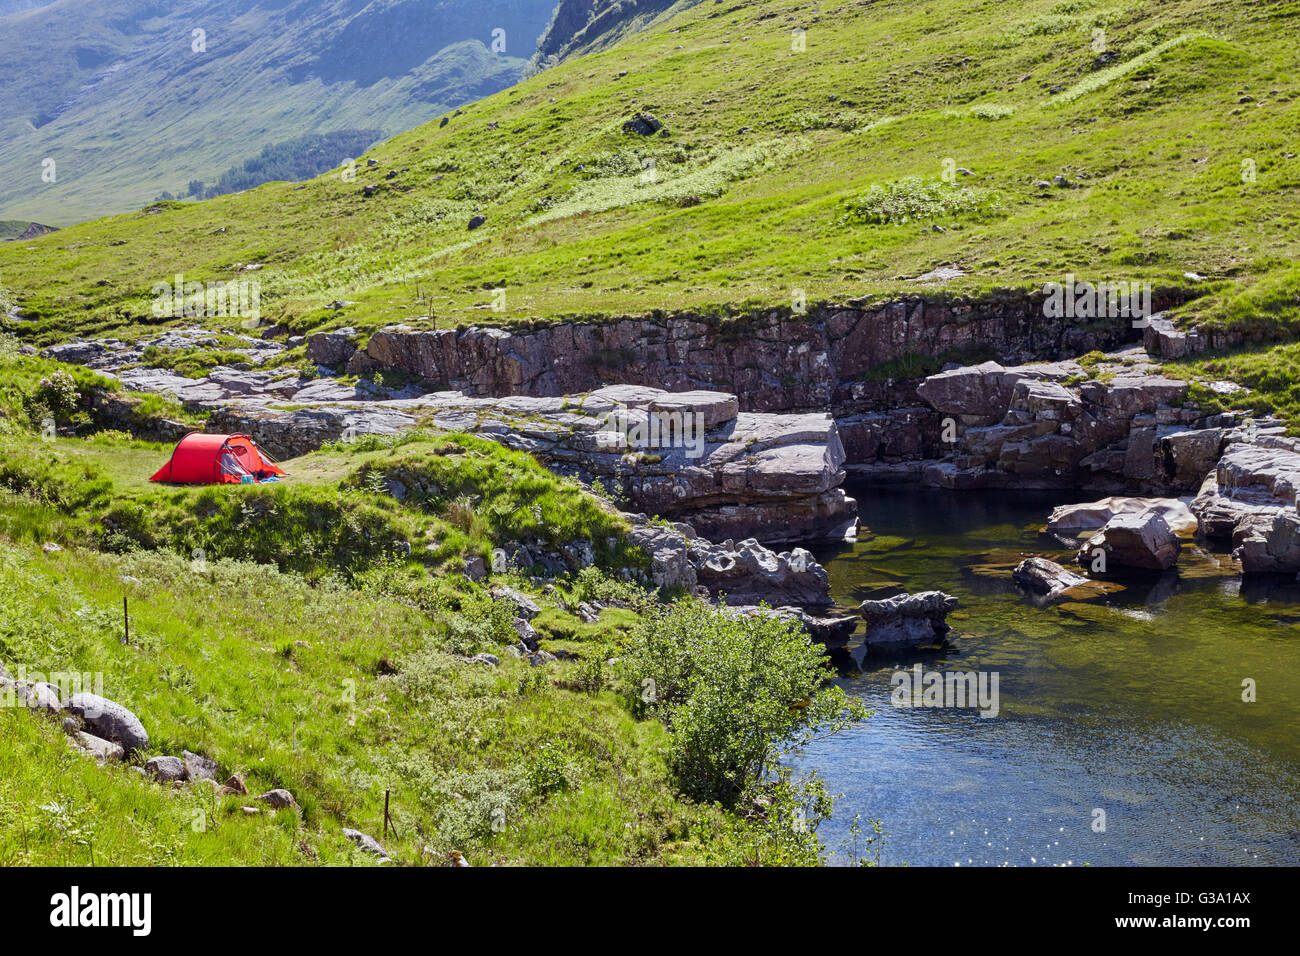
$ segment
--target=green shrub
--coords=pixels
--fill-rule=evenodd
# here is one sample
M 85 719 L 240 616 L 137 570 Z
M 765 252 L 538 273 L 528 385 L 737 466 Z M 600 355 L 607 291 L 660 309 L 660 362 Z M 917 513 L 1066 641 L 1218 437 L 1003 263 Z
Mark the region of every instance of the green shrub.
M 887 184 L 874 183 L 864 192 L 846 202 L 847 212 L 844 220 L 854 223 L 877 224 L 902 224 L 973 213 L 981 211 L 986 205 L 974 191 L 938 180 L 926 180 L 919 177 L 908 178 Z
M 733 805 L 745 794 L 769 782 L 782 754 L 824 734 L 832 734 L 867 715 L 860 704 L 849 701 L 840 688 L 822 688 L 832 672 L 821 651 L 794 623 L 763 616 L 734 618 L 691 597 L 645 615 L 629 637 L 619 669 L 624 691 L 637 711 L 660 717 L 670 730 L 672 767 L 684 792 L 697 799 Z

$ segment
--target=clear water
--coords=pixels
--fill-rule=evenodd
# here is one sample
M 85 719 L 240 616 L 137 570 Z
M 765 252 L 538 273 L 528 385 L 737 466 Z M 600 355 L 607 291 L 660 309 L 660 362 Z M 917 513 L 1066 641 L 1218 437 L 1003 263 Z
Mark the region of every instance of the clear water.
M 816 769 L 839 800 L 821 835 L 840 863 L 852 816 L 881 820 L 887 833 L 881 862 L 916 865 L 1300 865 L 1300 589 L 1291 578 L 1242 585 L 1225 555 L 1186 545 L 1177 570 L 1157 580 L 1137 581 L 1105 602 L 1037 608 L 1017 592 L 1008 572 L 1026 553 L 1039 553 L 1067 564 L 1069 548 L 1040 531 L 1055 500 L 1026 494 L 853 488 L 869 537 L 821 550 L 837 603 L 849 606 L 896 591 L 939 589 L 960 597 L 950 650 L 936 656 L 864 661 L 859 645 L 842 659 L 842 686 L 876 711 L 868 723 L 807 749 L 794 763 L 803 770 Z M 988 719 L 970 709 L 893 707 L 891 674 L 918 661 L 933 671 L 995 671 L 999 674 L 1000 714 Z M 1246 677 L 1257 682 L 1256 703 L 1241 700 Z M 1105 831 L 1096 830 L 1097 809 L 1105 812 Z

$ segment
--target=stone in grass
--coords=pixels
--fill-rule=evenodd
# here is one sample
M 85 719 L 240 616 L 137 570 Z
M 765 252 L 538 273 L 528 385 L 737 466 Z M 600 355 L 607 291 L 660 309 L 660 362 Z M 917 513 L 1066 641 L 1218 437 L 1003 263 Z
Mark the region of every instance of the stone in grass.
M 526 621 L 530 621 L 541 613 L 541 608 L 528 596 L 514 589 L 499 584 L 491 589 L 493 599 L 508 601 L 515 609 L 516 615 Z
M 16 703 L 47 716 L 56 717 L 62 713 L 63 707 L 60 701 L 60 694 L 56 687 L 47 683 L 32 683 L 25 681 L 12 682 Z
M 289 791 L 282 789 L 274 789 L 255 798 L 258 801 L 268 804 L 272 809 L 279 810 L 298 806 L 293 796 Z
M 345 837 L 365 852 L 380 858 L 381 862 L 389 862 L 389 853 L 374 838 L 358 830 L 343 828 L 342 832 Z
M 538 647 L 539 639 L 535 630 L 528 621 L 522 618 L 516 618 L 513 623 L 514 628 L 520 639 L 522 644 L 530 651 L 536 651 Z
M 161 783 L 172 783 L 185 780 L 187 776 L 184 762 L 180 758 L 172 756 L 161 756 L 149 759 L 145 765 L 146 771 L 156 780 Z
M 185 766 L 187 778 L 191 780 L 198 780 L 202 779 L 216 781 L 218 769 L 216 762 L 207 757 L 184 750 L 181 755 Z
M 136 715 L 118 703 L 93 694 L 81 693 L 72 696 L 64 705 L 64 710 L 82 720 L 86 726 L 97 735 L 120 745 L 128 754 L 138 750 L 147 750 L 149 746 L 149 737 L 142 723 Z
M 125 752 L 121 746 L 88 733 L 79 731 L 73 736 L 68 738 L 70 746 L 95 758 L 99 763 L 114 762 L 120 762 L 125 756 Z
M 237 774 L 231 776 L 223 785 L 220 791 L 221 796 L 234 795 L 247 795 L 248 792 L 245 780 L 243 776 Z

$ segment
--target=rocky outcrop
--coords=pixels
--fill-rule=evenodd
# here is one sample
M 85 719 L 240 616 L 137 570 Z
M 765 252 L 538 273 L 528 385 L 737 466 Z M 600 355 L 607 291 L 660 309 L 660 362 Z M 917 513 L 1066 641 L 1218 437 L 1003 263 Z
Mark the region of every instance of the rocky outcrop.
M 764 603 L 770 606 L 789 605 L 816 608 L 830 606 L 829 577 L 824 567 L 817 563 L 809 552 L 800 548 L 778 553 L 750 538 L 737 544 L 730 540 L 715 544 L 697 535 L 692 527 L 684 524 L 666 525 L 648 522 L 642 515 L 631 515 L 633 526 L 628 538 L 651 559 L 650 581 L 660 588 L 695 593 L 701 589 L 706 594 L 729 605 L 742 606 Z
M 1252 434 L 1248 440 L 1231 443 L 1190 507 L 1198 519 L 1201 534 L 1212 540 L 1230 540 L 1234 546 L 1234 557 L 1240 560 L 1244 573 L 1295 573 L 1300 570 L 1300 544 L 1297 540 L 1300 518 L 1296 508 L 1300 485 L 1300 441 L 1277 434 Z
M 700 585 L 729 604 L 744 605 L 765 602 L 771 605 L 825 606 L 829 604 L 829 578 L 825 569 L 815 561 L 810 553 L 800 548 L 778 554 L 751 538 L 738 544 L 728 540 L 716 545 L 698 537 L 690 542 L 689 556 Z
M 263 402 L 228 402 L 211 414 L 209 430 L 247 433 L 277 458 L 293 457 L 350 434 L 392 433 L 424 423 L 446 431 L 468 431 L 533 454 L 559 472 L 621 491 L 636 509 L 673 519 L 687 518 L 698 533 L 712 539 L 755 537 L 767 543 L 843 537 L 855 528 L 856 504 L 840 487 L 846 476 L 843 449 L 834 420 L 826 414 L 784 415 L 740 412 L 734 394 L 700 391 L 677 393 L 637 386 L 613 386 L 582 395 L 554 398 L 475 399 L 440 392 L 415 399 L 347 405 L 315 405 L 285 409 Z
M 944 419 L 951 441 L 945 458 L 924 468 L 925 483 L 948 488 L 1004 487 L 1058 489 L 1136 490 L 1166 494 L 1195 490 L 1228 441 L 1226 427 L 1236 420 L 1203 415 L 1194 408 L 1183 407 L 1187 383 L 1164 377 L 1137 352 L 1112 355 L 1104 375 L 1073 362 L 1040 363 L 1008 368 L 993 362 L 942 372 L 925 380 L 916 390 Z
M 1146 571 L 1162 571 L 1171 568 L 1176 562 L 1181 549 L 1181 542 L 1160 513 L 1154 509 L 1137 513 L 1122 513 L 1114 516 L 1095 534 L 1084 543 L 1077 556 L 1080 564 L 1091 566 L 1098 562 L 1099 556 L 1104 553 L 1105 568 L 1109 569 L 1113 567 Z
M 914 594 L 904 594 L 881 600 L 864 601 L 860 607 L 860 612 L 866 623 L 865 643 L 868 651 L 890 651 L 937 645 L 945 640 L 950 628 L 945 618 L 959 606 L 957 598 L 938 591 L 931 591 Z
M 440 330 L 400 324 L 378 331 L 348 361 L 347 370 L 357 374 L 396 369 L 445 389 L 473 396 L 555 396 L 592 391 L 613 381 L 683 391 L 699 388 L 736 393 L 746 411 L 786 411 L 816 408 L 848 412 L 848 405 L 869 397 L 861 377 L 883 364 L 919 354 L 934 355 L 961 348 L 992 348 L 1012 362 L 1076 354 L 1119 345 L 1134 335 L 1127 321 L 1084 330 L 1072 319 L 1044 317 L 1040 293 L 945 301 L 916 295 L 889 302 L 818 307 L 805 316 L 777 310 L 743 319 L 720 320 L 686 315 L 619 319 L 600 323 L 568 323 L 516 330 L 472 327 Z

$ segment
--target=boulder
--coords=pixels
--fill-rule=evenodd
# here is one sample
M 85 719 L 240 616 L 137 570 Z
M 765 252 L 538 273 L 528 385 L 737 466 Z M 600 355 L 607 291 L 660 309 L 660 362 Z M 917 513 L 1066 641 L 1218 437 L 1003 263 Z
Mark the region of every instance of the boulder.
M 1114 516 L 1098 532 L 1091 536 L 1079 551 L 1077 559 L 1081 565 L 1092 565 L 1099 551 L 1105 551 L 1107 566 L 1149 571 L 1166 571 L 1175 564 L 1181 549 L 1181 542 L 1162 515 L 1155 509 L 1136 513 L 1125 513 Z
M 698 582 L 695 566 L 690 559 L 689 540 L 695 535 L 687 526 L 679 525 L 668 527 L 643 521 L 634 525 L 628 535 L 628 541 L 648 556 L 651 563 L 650 577 L 653 584 L 663 591 L 681 590 L 687 593 L 694 593 Z
M 622 124 L 624 131 L 645 137 L 651 136 L 663 129 L 663 123 L 651 114 L 647 113 L 642 113 Z
M 207 780 L 216 781 L 218 777 L 218 766 L 216 762 L 207 757 L 184 750 L 182 754 L 186 778 L 190 780 Z
M 773 608 L 761 606 L 730 606 L 723 609 L 724 613 L 733 616 L 766 616 L 794 622 L 814 641 L 823 645 L 829 650 L 841 649 L 847 645 L 858 626 L 859 618 L 854 615 L 842 615 L 823 617 L 815 616 L 800 608 L 787 606 Z
M 364 851 L 385 861 L 389 860 L 389 854 L 374 838 L 358 830 L 343 828 L 342 832 L 345 837 Z
M 1207 474 L 1214 470 L 1227 443 L 1227 432 L 1221 428 L 1177 430 L 1157 439 L 1157 469 L 1165 485 L 1172 490 L 1180 492 L 1197 490 L 1201 485 Z
M 513 627 L 520 639 L 521 643 L 531 651 L 537 651 L 539 640 L 537 633 L 528 621 L 523 618 L 516 618 L 513 622 Z
M 1049 517 L 1047 527 L 1048 533 L 1072 536 L 1099 530 L 1118 514 L 1137 514 L 1150 510 L 1158 512 L 1176 533 L 1191 534 L 1197 532 L 1198 522 L 1196 516 L 1185 502 L 1178 499 L 1163 499 L 1114 496 L 1091 502 L 1065 505 L 1054 508 Z
M 306 353 L 308 360 L 320 365 L 335 368 L 345 366 L 357 349 L 355 338 L 357 333 L 355 328 L 346 328 L 338 330 L 313 334 L 307 337 Z
M 48 717 L 59 717 L 62 713 L 63 709 L 58 688 L 48 683 L 33 683 L 24 680 L 3 682 L 8 689 L 11 685 L 16 704 L 30 709 Z
M 1066 569 L 1062 566 L 1043 557 L 1031 557 L 1021 562 L 1013 571 L 1013 579 L 1031 593 L 1039 596 L 1050 597 L 1068 589 L 1087 583 L 1089 579 Z
M 766 603 L 770 605 L 825 606 L 830 604 L 828 573 L 808 552 L 801 548 L 779 553 L 765 547 L 753 538 L 736 544 L 729 540 L 716 545 L 697 537 L 690 542 L 689 554 L 699 582 L 712 594 L 733 605 L 751 605 Z
M 926 378 L 917 389 L 917 394 L 939 412 L 946 415 L 964 416 L 987 420 L 988 424 L 1001 420 L 1010 406 L 1013 390 L 1021 375 L 1010 373 L 1000 364 L 990 361 L 979 365 L 947 370 Z
M 186 769 L 185 762 L 180 758 L 172 756 L 161 756 L 149 759 L 145 765 L 146 772 L 162 783 L 172 783 L 186 780 L 188 775 Z
M 463 559 L 464 573 L 469 580 L 476 582 L 480 582 L 486 579 L 488 575 L 488 567 L 486 562 L 480 555 L 474 555 Z
M 502 585 L 491 588 L 491 595 L 496 600 L 504 600 L 510 603 L 515 610 L 516 616 L 528 622 L 541 613 L 541 609 L 532 599 L 518 591 Z
M 118 762 L 124 759 L 125 751 L 120 745 L 91 734 L 79 731 L 68 738 L 69 742 L 74 748 L 94 757 L 101 763 L 112 762 Z
M 260 802 L 265 803 L 273 809 L 278 810 L 298 806 L 291 792 L 284 789 L 275 789 L 254 798 Z
M 1237 545 L 1232 556 L 1241 562 L 1243 573 L 1300 573 L 1300 514 L 1294 509 L 1277 509 L 1270 512 L 1251 515 L 1239 521 L 1234 532 L 1234 541 Z
M 945 618 L 958 607 L 958 598 L 938 591 L 931 591 L 914 594 L 903 594 L 881 600 L 863 601 L 859 610 L 866 623 L 865 643 L 869 651 L 889 651 L 935 645 L 945 640 L 950 629 Z
M 149 737 L 142 723 L 136 715 L 122 705 L 97 695 L 88 693 L 80 693 L 72 696 L 64 705 L 64 709 L 82 720 L 91 731 L 107 740 L 120 745 L 127 754 L 149 748 Z

